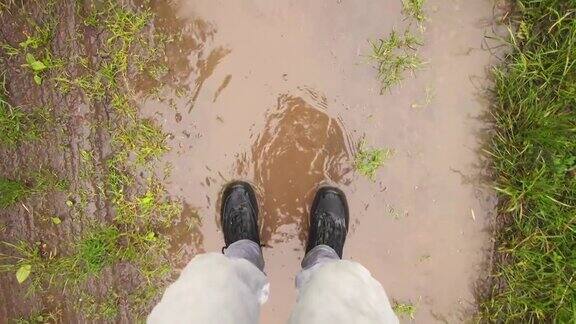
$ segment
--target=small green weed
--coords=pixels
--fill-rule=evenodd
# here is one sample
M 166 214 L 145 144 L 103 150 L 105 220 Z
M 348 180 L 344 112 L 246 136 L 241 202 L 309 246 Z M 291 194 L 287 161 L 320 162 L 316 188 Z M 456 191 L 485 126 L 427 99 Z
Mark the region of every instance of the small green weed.
M 422 67 L 425 63 L 417 53 L 417 49 L 423 45 L 422 40 L 411 33 L 412 27 L 408 26 L 401 35 L 394 30 L 386 38 L 382 38 L 376 41 L 370 41 L 371 49 L 371 53 L 368 57 L 377 70 L 377 76 L 381 84 L 381 94 L 389 90 L 395 85 L 401 83 L 407 71 L 413 73 Z M 426 0 L 402 0 L 403 14 L 417 22 L 421 35 L 424 31 L 424 23 L 427 19 L 423 8 Z
M 149 224 L 151 220 L 165 227 L 169 225 L 175 217 L 181 213 L 182 209 L 181 203 L 164 199 L 165 191 L 158 181 L 153 178 L 147 179 L 147 189 L 145 193 L 131 198 L 126 193 L 126 189 L 133 183 L 133 179 L 125 172 L 117 168 L 117 166 L 114 162 L 110 162 L 107 182 L 108 184 L 108 193 L 114 203 L 116 214 L 115 221 L 121 224 L 130 224 L 135 225 L 139 223 Z
M 376 171 L 392 156 L 392 151 L 389 149 L 365 148 L 365 142 L 361 141 L 358 147 L 358 150 L 355 157 L 354 166 L 357 171 L 361 174 L 367 177 L 374 182 Z
M 26 39 L 18 43 L 18 47 L 5 43 L 0 46 L 4 50 L 7 55 L 11 56 L 15 56 L 24 53 L 28 53 L 40 49 L 44 49 L 48 50 L 48 47 L 54 36 L 55 30 L 56 25 L 55 20 L 51 20 L 46 23 L 42 25 L 34 25 L 34 34 L 29 34 L 25 33 Z
M 101 18 L 103 14 L 104 13 L 98 10 L 93 10 L 84 18 L 83 22 L 84 26 L 96 28 L 102 24 Z
M 395 313 L 400 317 L 408 318 L 412 320 L 413 320 L 416 312 L 416 306 L 410 303 L 400 303 L 395 301 L 393 306 L 392 308 Z
M 417 22 L 420 28 L 422 28 L 423 24 L 426 20 L 426 16 L 423 8 L 426 0 L 402 0 L 403 9 L 403 13 Z
M 105 82 L 110 76 L 105 76 L 99 71 L 94 71 L 87 69 L 89 71 L 75 78 L 71 78 L 66 72 L 64 72 L 52 79 L 57 83 L 59 92 L 66 94 L 73 88 L 79 89 L 84 96 L 89 102 L 102 101 L 106 96 L 106 94 L 110 87 L 110 83 Z
M 107 0 L 101 7 L 90 12 L 84 19 L 84 25 L 101 30 L 106 37 L 105 46 L 100 50 L 106 54 L 98 67 L 90 69 L 86 64 L 80 62 L 87 72 L 73 79 L 65 74 L 55 78 L 62 92 L 66 93 L 72 85 L 79 88 L 89 101 L 102 101 L 108 94 L 117 95 L 120 91 L 119 78 L 124 80 L 131 58 L 136 55 L 131 53 L 133 50 L 132 45 L 141 31 L 149 22 L 152 16 L 149 10 L 133 11 L 123 7 L 115 1 Z
M 422 67 L 424 63 L 422 59 L 417 55 L 416 51 L 417 47 L 421 46 L 421 40 L 407 31 L 403 35 L 399 35 L 396 31 L 392 31 L 387 38 L 380 39 L 376 42 L 370 41 L 372 52 L 369 57 L 370 61 L 374 63 L 377 70 L 379 80 L 381 84 L 381 92 L 387 91 L 393 86 L 399 83 L 403 80 L 404 76 L 407 71 L 413 72 Z
M 54 36 L 56 24 L 55 20 L 51 20 L 46 23 L 42 25 L 35 25 L 35 30 L 34 34 L 30 35 L 26 35 L 26 39 L 18 44 L 20 49 L 24 51 L 34 50 L 44 48 L 48 46 L 52 40 Z
M 43 80 L 41 76 L 46 70 L 53 68 L 58 67 L 62 65 L 60 61 L 54 61 L 51 57 L 51 55 L 47 55 L 43 60 L 39 60 L 35 58 L 33 54 L 27 52 L 26 57 L 26 63 L 21 66 L 28 68 L 33 74 L 33 80 L 37 85 L 41 85 Z
M 28 292 L 30 293 L 42 289 L 43 283 L 46 280 L 51 281 L 49 272 L 47 271 L 50 267 L 52 259 L 52 254 L 42 258 L 40 250 L 41 242 L 36 242 L 31 244 L 21 241 L 15 244 L 4 242 L 0 242 L 13 250 L 15 254 L 8 255 L 0 253 L 0 272 L 12 272 L 19 283 L 24 283 L 28 278 L 32 278 L 27 282 L 30 282 Z
M 63 61 L 54 59 L 52 56 L 49 46 L 54 36 L 56 24 L 56 20 L 52 19 L 42 25 L 37 25 L 34 23 L 34 34 L 26 34 L 26 39 L 20 42 L 17 47 L 11 45 L 6 43 L 2 44 L 2 48 L 8 56 L 14 56 L 23 54 L 25 62 L 22 66 L 27 68 L 32 72 L 34 81 L 37 85 L 41 85 L 43 81 L 42 74 L 48 70 L 63 66 Z M 41 59 L 37 59 L 40 53 L 45 53 Z

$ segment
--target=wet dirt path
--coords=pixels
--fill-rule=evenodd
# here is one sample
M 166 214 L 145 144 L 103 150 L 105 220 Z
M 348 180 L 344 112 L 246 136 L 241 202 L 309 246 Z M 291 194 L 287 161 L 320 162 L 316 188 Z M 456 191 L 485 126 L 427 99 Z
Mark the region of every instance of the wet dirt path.
M 186 21 L 185 34 L 192 35 L 189 47 L 173 55 L 172 73 L 189 96 L 178 95 L 180 88 L 165 89 L 163 95 L 171 100 L 146 100 L 143 111 L 157 119 L 171 136 L 172 150 L 164 158 L 172 167 L 167 186 L 170 193 L 185 200 L 191 212 L 201 215 L 201 229 L 194 240 L 182 234 L 182 244 L 174 251 L 182 257 L 182 267 L 196 251 L 219 251 L 224 243 L 217 224 L 220 192 L 227 181 L 244 178 L 254 184 L 259 194 L 266 270 L 271 282 L 271 298 L 262 311 L 262 323 L 285 323 L 295 300 L 294 280 L 303 254 L 308 209 L 315 190 L 322 183 L 336 184 L 344 190 L 349 199 L 352 225 L 344 253 L 346 258 L 361 262 L 382 283 L 391 299 L 416 305 L 416 322 L 461 322 L 474 304 L 473 287 L 489 244 L 486 221 L 494 201 L 480 183 L 479 153 L 483 124 L 480 118 L 486 107 L 479 96 L 491 55 L 480 47 L 493 19 L 491 1 L 430 0 L 426 8 L 429 19 L 424 36 L 425 44 L 420 53 L 428 63 L 424 69 L 388 93 L 380 95 L 374 71 L 365 57 L 370 50 L 368 40 L 384 36 L 404 24 L 400 1 L 367 1 L 360 5 L 352 1 L 229 1 L 197 0 L 174 2 L 179 22 Z M 394 149 L 394 155 L 378 173 L 375 183 L 355 173 L 352 166 L 356 145 L 363 137 L 372 146 Z M 421 107 L 427 93 L 432 94 L 430 103 Z

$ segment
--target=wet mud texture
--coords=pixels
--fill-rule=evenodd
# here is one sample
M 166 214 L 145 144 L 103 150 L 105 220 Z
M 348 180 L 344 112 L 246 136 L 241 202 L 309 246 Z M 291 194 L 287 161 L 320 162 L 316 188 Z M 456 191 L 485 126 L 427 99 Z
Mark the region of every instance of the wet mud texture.
M 251 182 L 257 190 L 267 275 L 271 283 L 271 297 L 262 310 L 262 323 L 285 323 L 296 298 L 294 280 L 304 253 L 308 212 L 315 189 L 324 184 L 338 185 L 347 195 L 351 212 L 351 227 L 343 257 L 360 262 L 383 284 L 391 300 L 416 305 L 415 322 L 462 322 L 474 309 L 474 285 L 482 270 L 486 252 L 490 247 L 487 224 L 495 199 L 481 182 L 483 170 L 479 152 L 484 125 L 480 118 L 488 106 L 480 96 L 487 82 L 485 68 L 492 63 L 489 52 L 481 49 L 485 34 L 492 25 L 492 3 L 487 0 L 429 0 L 426 9 L 429 18 L 423 36 L 425 43 L 419 53 L 428 63 L 415 77 L 408 76 L 401 86 L 381 95 L 375 71 L 366 60 L 370 50 L 369 42 L 407 24 L 401 13 L 401 1 L 367 1 L 360 5 L 353 1 L 285 1 L 198 0 L 159 2 L 152 6 L 158 15 L 158 28 L 184 31 L 179 47 L 171 47 L 166 58 L 169 71 L 161 81 L 140 80 L 136 89 L 142 114 L 155 119 L 169 133 L 171 150 L 162 158 L 172 170 L 165 183 L 170 195 L 186 201 L 185 212 L 170 234 L 174 243 L 170 251 L 181 268 L 199 251 L 220 251 L 224 243 L 218 223 L 219 196 L 226 183 L 239 178 Z M 9 154 L 2 151 L 2 172 L 8 173 L 22 166 L 39 164 L 43 156 L 59 170 L 74 177 L 74 157 L 84 145 L 100 151 L 106 147 L 105 135 L 81 135 L 91 132 L 70 121 L 67 154 L 44 152 L 42 147 L 23 147 Z M 377 174 L 374 183 L 353 172 L 353 159 L 358 142 L 364 138 L 369 145 L 393 149 L 394 155 Z M 20 206 L 3 212 L 9 239 L 21 234 L 33 238 L 43 232 Z M 3 283 L 1 317 L 25 312 L 29 306 L 22 306 L 23 293 Z M 16 98 L 43 97 L 16 79 L 10 87 L 17 90 Z M 55 233 L 63 242 L 81 229 L 63 223 Z M 201 218 L 201 235 L 193 235 L 185 224 L 197 212 Z M 76 119 L 101 117 L 82 113 L 82 102 L 66 103 Z M 95 202 L 95 217 L 107 218 L 106 202 Z M 157 87 L 160 99 L 146 94 Z M 427 92 L 433 92 L 430 104 L 424 104 Z M 102 274 L 114 282 L 115 272 Z
M 144 105 L 145 114 L 156 117 L 172 135 L 172 150 L 164 158 L 174 167 L 166 185 L 172 194 L 182 197 L 201 214 L 204 251 L 219 251 L 224 243 L 218 226 L 219 195 L 227 182 L 237 179 L 249 180 L 256 188 L 260 204 L 261 231 L 265 247 L 266 272 L 271 282 L 271 298 L 262 310 L 262 323 L 283 323 L 288 317 L 295 300 L 294 279 L 304 252 L 308 212 L 315 189 L 324 184 L 338 185 L 348 195 L 351 212 L 351 228 L 343 257 L 363 263 L 384 286 L 392 300 L 416 305 L 416 322 L 461 322 L 474 311 L 474 285 L 484 266 L 485 253 L 490 247 L 487 221 L 495 203 L 492 195 L 482 183 L 481 135 L 485 126 L 480 119 L 487 107 L 482 94 L 487 84 L 486 67 L 493 63 L 489 52 L 482 49 L 485 35 L 493 25 L 491 1 L 429 1 L 426 8 L 429 19 L 425 24 L 424 45 L 418 52 L 428 64 L 413 77 L 408 76 L 401 86 L 381 95 L 375 72 L 367 61 L 370 48 L 367 40 L 387 36 L 393 29 L 405 26 L 400 1 L 368 1 L 360 5 L 351 1 L 305 1 L 259 2 L 234 0 L 230 1 L 178 1 L 174 3 L 179 18 L 205 21 L 214 33 L 204 44 L 199 61 L 191 60 L 190 65 L 200 76 L 191 75 L 181 82 L 195 94 L 186 100 L 173 97 L 173 105 L 148 99 Z M 362 137 L 370 146 L 390 148 L 395 153 L 372 182 L 353 172 L 353 156 Z

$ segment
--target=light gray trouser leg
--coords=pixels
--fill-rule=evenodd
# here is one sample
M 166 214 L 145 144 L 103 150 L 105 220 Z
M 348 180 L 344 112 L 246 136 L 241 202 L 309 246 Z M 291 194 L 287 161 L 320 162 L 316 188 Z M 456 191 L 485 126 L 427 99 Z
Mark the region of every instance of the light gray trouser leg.
M 262 252 L 261 248 L 258 244 L 253 241 L 246 239 L 235 242 L 231 244 L 224 250 L 224 253 L 228 258 L 246 259 L 262 271 L 264 270 L 264 261 Z
M 296 286 L 298 290 L 298 298 L 289 321 L 290 324 L 346 324 L 350 323 L 367 324 L 397 324 L 398 320 L 391 307 L 382 285 L 372 277 L 369 271 L 357 262 L 341 260 L 333 249 L 324 245 L 318 245 L 308 252 L 302 262 L 302 271 L 296 276 Z
M 302 269 L 305 270 L 310 268 L 317 264 L 338 260 L 340 259 L 338 255 L 335 250 L 330 247 L 326 245 L 318 245 L 310 250 L 305 256 L 301 263 Z
M 196 256 L 183 270 L 179 278 L 167 288 L 161 300 L 152 311 L 148 318 L 148 323 L 183 323 L 253 324 L 258 323 L 260 307 L 268 298 L 269 284 L 265 274 L 259 268 L 263 263 L 261 251 L 256 243 L 238 242 L 228 248 L 225 255 L 214 253 L 209 253 Z M 295 324 L 398 323 L 382 286 L 373 278 L 368 270 L 356 262 L 340 260 L 334 250 L 326 246 L 318 246 L 308 253 L 302 263 L 303 269 L 297 277 L 298 299 L 289 322 Z
M 259 322 L 261 305 L 267 300 L 269 292 L 269 284 L 265 274 L 246 258 L 228 257 L 219 253 L 208 253 L 199 255 L 192 259 L 182 271 L 178 279 L 166 289 L 161 300 L 154 308 L 146 320 L 150 324 L 179 324 L 202 323 L 231 324 L 255 324 Z M 251 259 L 255 249 L 248 248 L 244 250 Z M 237 251 L 233 246 L 230 252 Z M 239 244 L 245 247 L 250 245 Z
M 296 287 L 298 290 L 302 286 L 303 282 L 307 281 L 310 275 L 314 272 L 313 270 L 328 262 L 332 262 L 336 261 L 340 259 L 336 252 L 330 247 L 326 245 L 318 245 L 310 250 L 305 256 L 301 263 L 302 270 L 296 277 Z

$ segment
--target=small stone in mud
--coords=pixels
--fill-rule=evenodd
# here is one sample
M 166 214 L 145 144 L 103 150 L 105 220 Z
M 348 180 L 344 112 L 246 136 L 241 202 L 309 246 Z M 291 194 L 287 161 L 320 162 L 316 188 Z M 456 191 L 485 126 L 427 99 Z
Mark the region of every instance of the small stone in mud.
M 175 117 L 175 121 L 178 123 L 180 123 L 182 120 L 182 115 L 180 113 L 176 113 Z

